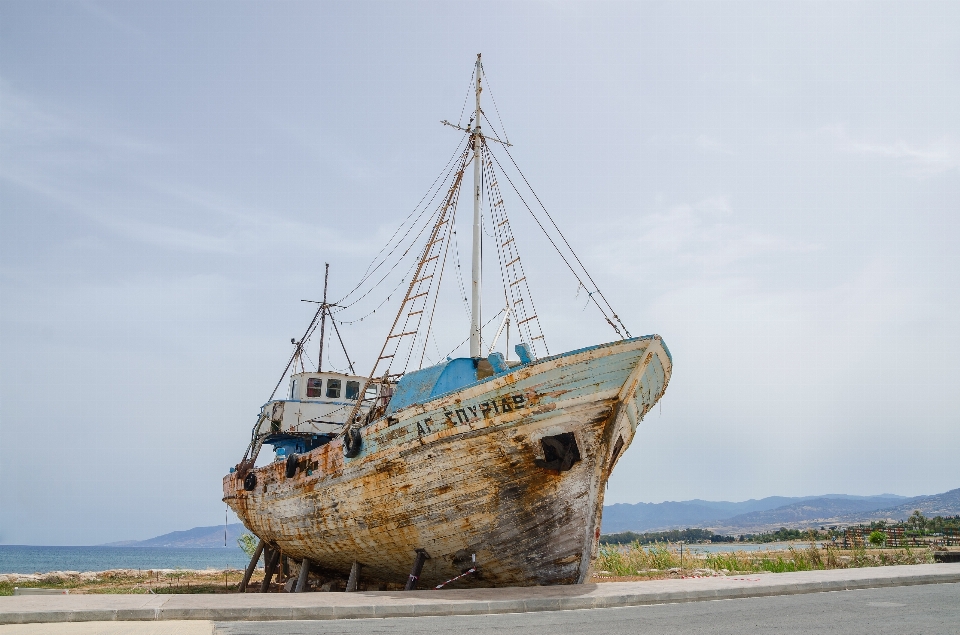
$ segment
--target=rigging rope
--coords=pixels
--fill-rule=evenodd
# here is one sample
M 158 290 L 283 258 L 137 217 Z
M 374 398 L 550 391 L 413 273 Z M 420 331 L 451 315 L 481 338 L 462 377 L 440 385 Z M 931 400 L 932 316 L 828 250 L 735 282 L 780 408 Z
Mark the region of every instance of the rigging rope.
M 596 293 L 601 297 L 613 316 L 613 317 L 622 328 L 628 337 L 631 337 L 629 331 L 623 323 L 603 294 L 596 283 L 571 246 L 563 233 L 557 225 L 552 216 L 546 208 L 513 158 L 508 148 L 504 145 L 504 151 L 510 159 L 517 171 L 523 179 L 530 191 L 533 195 L 551 223 L 579 265 L 589 281 L 591 282 Z M 608 321 L 617 333 L 620 334 L 620 330 L 607 318 Z M 601 310 L 606 318 L 606 312 Z M 556 247 L 551 238 L 551 243 Z M 544 232 L 546 235 L 546 231 L 544 228 Z M 599 307 L 599 303 L 597 303 L 598 309 Z M 542 224 L 540 229 L 543 229 Z M 538 224 L 540 224 L 538 219 Z
M 344 304 L 348 298 L 358 291 L 373 274 L 386 264 L 389 258 L 403 245 L 405 240 L 429 210 L 431 205 L 443 188 L 436 188 L 437 184 L 447 180 L 457 165 L 451 161 L 462 151 L 459 145 L 428 191 L 413 210 L 401 224 L 371 262 L 360 281 L 348 292 L 333 304 L 341 305 L 340 310 L 347 309 L 363 299 L 376 288 L 393 272 L 410 250 L 417 243 L 424 230 L 431 225 L 427 222 L 412 240 L 407 248 L 400 256 L 397 263 L 364 294 L 348 304 Z M 422 205 L 422 210 L 410 224 L 398 241 L 383 258 L 383 260 L 376 264 L 381 256 L 412 217 Z M 430 200 L 423 204 L 429 195 Z
M 486 88 L 494 105 L 498 117 L 505 142 L 509 143 L 509 140 L 493 94 L 491 84 L 489 78 L 486 74 L 481 61 L 480 68 L 483 78 L 486 83 Z M 496 132 L 494 125 L 488 119 L 481 109 L 483 116 L 490 124 L 492 129 Z
M 529 283 L 523 265 L 494 169 L 489 146 L 484 143 L 484 180 L 487 187 L 488 200 L 492 201 L 490 210 L 496 236 L 497 254 L 507 307 L 512 309 L 516 325 L 522 337 L 525 332 L 527 343 L 537 349 L 536 340 L 542 340 L 548 355 L 549 351 L 537 313 Z M 534 321 L 538 335 L 533 331 Z
M 578 282 L 586 288 L 586 286 L 580 276 L 570 263 L 566 257 L 549 234 L 538 217 L 537 217 L 530 206 L 522 196 L 510 177 L 503 168 L 496 156 L 492 151 L 490 155 L 499 167 L 501 172 L 508 181 L 514 191 L 523 203 L 535 221 L 563 261 L 567 266 L 576 278 Z M 607 314 L 607 313 L 591 293 L 590 297 L 601 312 L 608 323 L 622 339 L 624 336 L 620 329 L 613 322 Z M 602 294 L 599 291 L 594 283 L 595 292 L 603 298 L 605 303 L 609 306 Z M 611 307 L 611 312 L 616 320 L 623 326 L 621 320 L 616 316 Z M 590 278 L 589 274 L 584 268 L 584 272 L 592 283 L 594 281 Z M 623 327 L 627 337 L 631 337 L 630 333 L 627 331 L 625 326 Z M 533 196 L 536 196 L 535 191 Z M 573 257 L 576 257 L 575 252 Z M 530 188 L 532 193 L 534 191 Z M 515 161 L 514 164 L 516 166 Z M 524 179 L 526 181 L 525 176 Z

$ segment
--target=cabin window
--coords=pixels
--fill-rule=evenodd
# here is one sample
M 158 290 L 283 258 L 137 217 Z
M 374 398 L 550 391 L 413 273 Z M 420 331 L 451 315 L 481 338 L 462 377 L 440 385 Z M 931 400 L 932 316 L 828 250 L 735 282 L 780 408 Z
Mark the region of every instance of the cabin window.
M 339 398 L 341 390 L 341 380 L 337 379 L 327 379 L 327 385 L 326 398 Z
M 347 381 L 346 384 L 345 394 L 345 398 L 349 400 L 355 400 L 359 397 L 360 385 L 358 381 Z
M 297 380 L 292 380 L 291 386 L 290 399 L 293 400 L 297 399 L 298 391 L 297 392 L 298 384 Z
M 377 390 L 375 386 L 371 385 L 372 386 L 368 386 L 365 392 L 364 399 L 368 400 L 373 399 L 377 397 Z
M 322 378 L 309 378 L 307 381 L 307 398 L 318 398 L 323 397 L 322 386 Z

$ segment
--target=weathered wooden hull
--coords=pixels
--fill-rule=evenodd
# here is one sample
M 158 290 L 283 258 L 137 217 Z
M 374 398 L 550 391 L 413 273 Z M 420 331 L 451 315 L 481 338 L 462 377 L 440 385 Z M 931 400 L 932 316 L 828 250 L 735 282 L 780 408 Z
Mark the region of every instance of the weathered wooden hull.
M 457 586 L 538 585 L 580 583 L 589 579 L 599 536 L 604 486 L 618 458 L 631 443 L 639 422 L 662 395 L 670 378 L 672 360 L 658 335 L 602 345 L 540 360 L 426 403 L 405 408 L 362 429 L 363 449 L 355 458 L 344 458 L 340 439 L 310 452 L 296 476 L 285 478 L 283 463 L 258 468 L 256 489 L 247 492 L 235 474 L 223 478 L 224 499 L 253 533 L 295 558 L 308 557 L 324 569 L 346 574 L 355 560 L 361 563 L 366 580 L 405 582 L 418 548 L 430 554 L 420 578 L 423 585 L 436 585 L 467 570 L 475 553 L 480 572 L 457 582 Z M 544 468 L 543 437 L 573 432 L 581 458 L 567 471 Z

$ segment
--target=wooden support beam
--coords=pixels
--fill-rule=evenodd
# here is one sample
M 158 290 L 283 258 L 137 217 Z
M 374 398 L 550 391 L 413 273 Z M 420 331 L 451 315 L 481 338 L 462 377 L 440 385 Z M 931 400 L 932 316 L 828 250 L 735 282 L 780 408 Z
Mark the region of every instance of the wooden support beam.
M 360 562 L 354 561 L 351 569 L 346 587 L 346 592 L 353 592 L 357 591 L 359 580 L 360 570 L 362 566 Z
M 244 573 L 244 575 L 239 587 L 239 592 L 244 593 L 260 558 L 263 552 L 265 544 L 261 539 L 258 543 L 254 553 Z
M 260 591 L 261 593 L 265 593 L 268 591 L 270 583 L 280 561 L 280 552 L 278 549 L 268 548 L 268 555 L 265 556 L 265 576 L 261 584 Z
M 423 549 L 416 549 L 416 556 L 413 567 L 407 581 L 405 588 L 407 591 L 416 589 L 425 561 L 430 558 L 429 554 Z
M 311 561 L 307 558 L 303 558 L 299 576 L 295 591 L 297 593 L 305 592 L 307 587 L 309 572 Z

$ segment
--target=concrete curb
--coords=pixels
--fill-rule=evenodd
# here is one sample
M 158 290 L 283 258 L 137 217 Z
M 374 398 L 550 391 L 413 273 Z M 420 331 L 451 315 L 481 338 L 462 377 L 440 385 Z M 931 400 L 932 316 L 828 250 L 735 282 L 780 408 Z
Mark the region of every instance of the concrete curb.
M 23 596 L 0 598 L 0 624 L 106 621 L 200 620 L 223 621 L 316 620 L 492 614 L 606 608 L 799 594 L 925 584 L 960 583 L 960 563 L 873 568 L 743 576 L 735 578 L 710 578 L 570 586 L 410 592 L 341 593 L 216 595 L 112 595 Z

